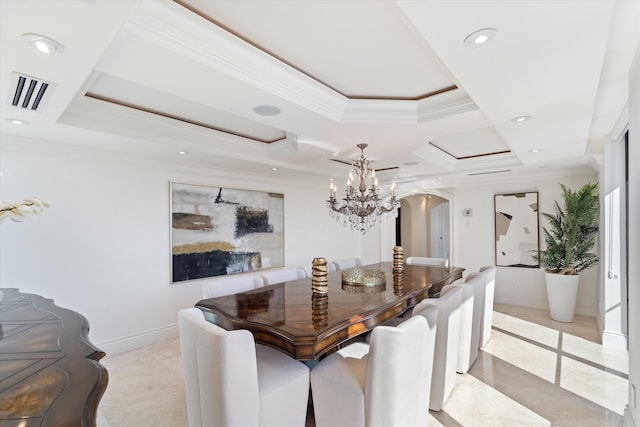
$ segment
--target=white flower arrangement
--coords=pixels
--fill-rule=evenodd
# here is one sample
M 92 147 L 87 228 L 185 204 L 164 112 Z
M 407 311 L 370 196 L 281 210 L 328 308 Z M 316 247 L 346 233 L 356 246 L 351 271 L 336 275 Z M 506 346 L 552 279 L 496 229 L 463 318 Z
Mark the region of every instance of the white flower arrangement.
M 43 201 L 35 197 L 31 197 L 23 200 L 23 201 L 15 203 L 9 203 L 0 200 L 0 223 L 6 219 L 10 219 L 17 222 L 21 222 L 25 220 L 40 214 L 44 211 L 44 209 L 50 207 L 49 203 Z

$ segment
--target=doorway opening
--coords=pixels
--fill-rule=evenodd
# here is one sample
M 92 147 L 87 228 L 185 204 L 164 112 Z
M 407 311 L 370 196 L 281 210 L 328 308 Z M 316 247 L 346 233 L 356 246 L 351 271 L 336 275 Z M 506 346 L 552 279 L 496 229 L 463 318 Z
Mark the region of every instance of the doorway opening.
M 419 194 L 402 198 L 399 214 L 396 220 L 396 244 L 403 247 L 405 257 L 413 256 L 450 259 L 450 201 L 435 194 Z

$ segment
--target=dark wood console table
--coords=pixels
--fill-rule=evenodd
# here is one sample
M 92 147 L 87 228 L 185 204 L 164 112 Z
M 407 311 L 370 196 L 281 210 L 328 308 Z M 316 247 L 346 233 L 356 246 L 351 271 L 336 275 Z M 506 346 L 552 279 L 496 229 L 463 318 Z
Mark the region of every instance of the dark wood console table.
M 328 274 L 328 292 L 325 297 L 312 294 L 310 278 L 300 279 L 227 296 L 201 300 L 196 305 L 210 322 L 215 323 L 226 329 L 248 329 L 253 335 L 256 342 L 277 348 L 299 360 L 311 360 L 328 353 L 344 342 L 366 332 L 411 308 L 423 299 L 438 293 L 442 287 L 462 277 L 463 268 L 407 265 L 401 279 L 394 277 L 391 262 L 385 262 L 362 267 L 366 269 L 383 270 L 386 276 L 386 285 L 379 287 L 356 287 L 343 285 L 340 272 Z
M 73 311 L 56 306 L 53 301 L 37 295 L 20 293 L 17 289 L 4 288 L 0 308 L 0 426 L 48 427 L 95 426 L 98 403 L 107 386 L 108 378 L 107 370 L 98 362 L 105 354 L 90 343 L 88 339 L 89 324 L 83 316 Z

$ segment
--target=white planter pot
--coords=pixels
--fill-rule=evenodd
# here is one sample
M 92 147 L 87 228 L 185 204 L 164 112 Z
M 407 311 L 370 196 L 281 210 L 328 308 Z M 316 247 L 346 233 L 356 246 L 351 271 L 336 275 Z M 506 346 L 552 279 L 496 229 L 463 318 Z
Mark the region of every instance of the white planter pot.
M 564 322 L 572 322 L 574 318 L 579 280 L 579 275 L 566 275 L 554 274 L 545 272 L 547 293 L 550 313 L 550 317 L 554 320 Z

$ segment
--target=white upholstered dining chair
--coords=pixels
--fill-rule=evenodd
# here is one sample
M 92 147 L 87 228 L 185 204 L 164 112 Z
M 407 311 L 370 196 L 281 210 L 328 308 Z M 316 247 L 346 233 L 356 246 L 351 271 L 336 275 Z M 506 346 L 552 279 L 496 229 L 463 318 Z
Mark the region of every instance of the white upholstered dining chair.
M 255 344 L 252 334 L 245 330 L 227 331 L 205 320 L 202 312 L 197 307 L 180 310 L 178 317 L 186 390 L 188 419 L 189 427 L 285 427 L 301 427 L 305 426 L 309 387 L 309 368 L 302 363 L 273 348 Z
M 461 305 L 461 321 L 459 347 L 457 369 L 457 373 L 466 373 L 474 363 L 478 355 L 480 344 L 480 331 L 482 327 L 482 316 L 484 309 L 484 277 L 477 273 L 472 273 L 466 277 L 464 282 L 454 282 L 462 287 L 463 291 Z
M 311 371 L 311 383 L 316 427 L 393 427 L 426 426 L 427 422 L 430 383 L 436 328 L 437 307 L 427 307 L 426 317 L 416 316 L 405 321 L 396 327 L 386 326 L 375 327 L 371 334 L 370 343 L 358 342 L 349 345 L 321 360 Z
M 420 257 L 408 257 L 405 261 L 407 265 L 424 265 L 437 266 L 448 267 L 448 259 L 442 258 Z
M 291 267 L 293 268 L 288 268 L 273 270 L 268 270 L 262 273 L 261 274 L 265 286 L 271 285 L 277 283 L 282 283 L 287 281 L 291 281 L 303 278 L 306 276 L 304 270 L 298 267 Z
M 492 326 L 493 310 L 495 290 L 495 286 L 496 266 L 485 266 L 480 269 L 480 273 L 484 276 L 485 281 L 484 304 L 482 327 L 480 333 L 480 348 L 482 348 L 489 340 L 491 336 Z
M 429 410 L 440 411 L 455 385 L 457 365 L 460 328 L 460 307 L 462 296 L 462 285 L 449 285 L 442 288 L 439 298 L 428 298 L 424 299 L 414 307 L 413 316 L 421 314 L 425 308 L 433 305 L 437 307 L 437 323 L 430 397 Z
M 360 258 L 344 258 L 346 259 L 341 259 L 334 261 L 333 262 L 337 272 L 338 271 L 344 270 L 346 269 L 358 267 L 362 266 L 362 262 Z
M 264 282 L 260 276 L 251 274 L 247 275 L 233 275 L 220 277 L 207 282 L 202 285 L 202 296 L 206 299 L 238 293 L 262 287 Z

